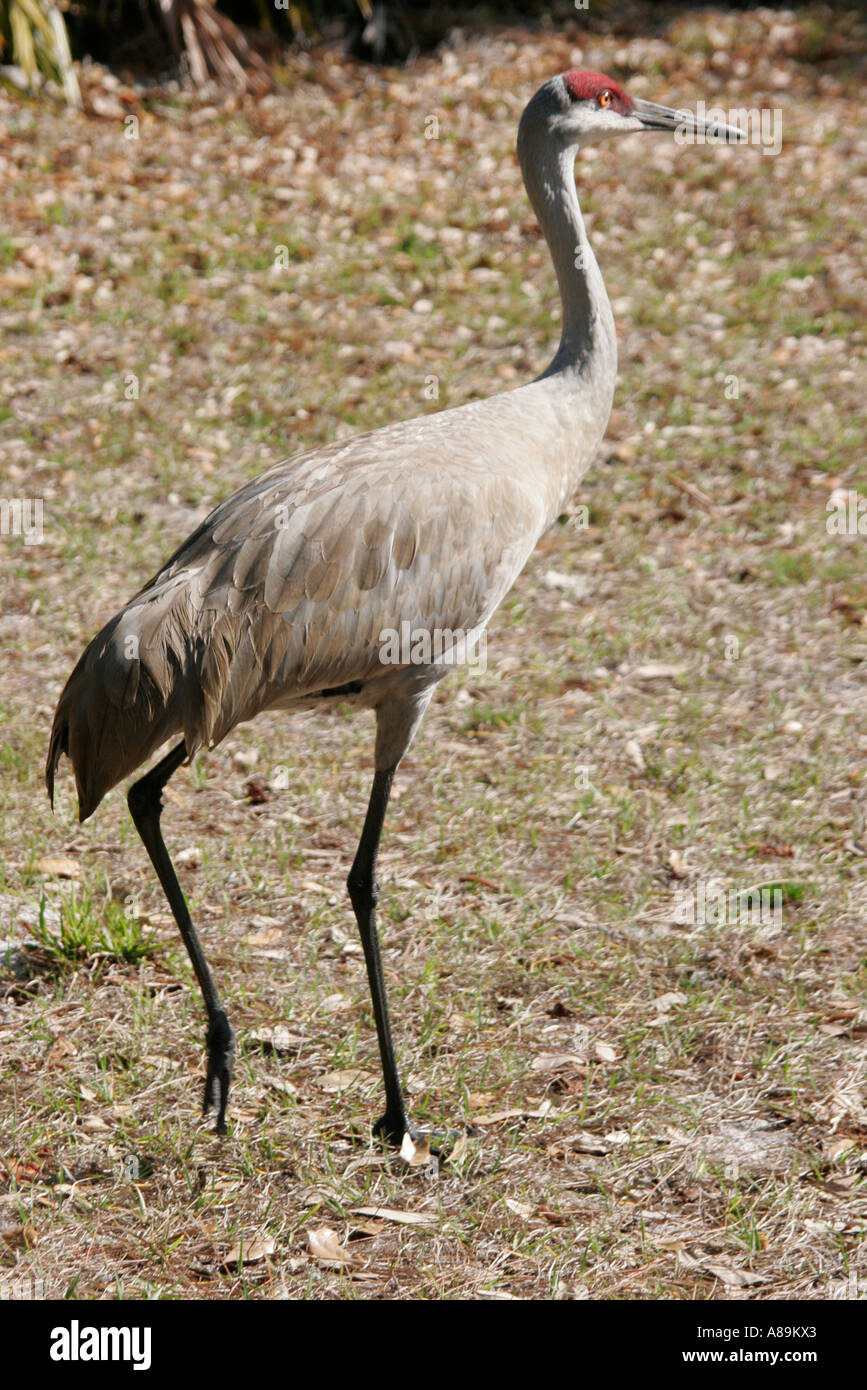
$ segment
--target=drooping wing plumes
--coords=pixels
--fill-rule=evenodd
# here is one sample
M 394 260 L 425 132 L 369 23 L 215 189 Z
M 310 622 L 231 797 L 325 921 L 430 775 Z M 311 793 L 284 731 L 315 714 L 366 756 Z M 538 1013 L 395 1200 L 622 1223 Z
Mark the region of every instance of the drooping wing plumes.
M 492 456 L 487 401 L 331 445 L 277 465 L 219 505 L 149 583 L 92 640 L 66 684 L 55 715 L 46 772 L 50 792 L 61 752 L 67 752 L 75 769 L 81 820 L 90 815 L 109 788 L 139 767 L 167 738 L 182 732 L 190 755 L 200 746 L 217 744 L 235 725 L 267 708 L 299 702 L 325 689 L 399 679 L 400 672 L 381 662 L 382 630 L 471 630 L 488 618 L 527 559 L 552 507 L 541 466 L 516 479 L 515 454 L 539 453 L 537 422 L 524 423 Z

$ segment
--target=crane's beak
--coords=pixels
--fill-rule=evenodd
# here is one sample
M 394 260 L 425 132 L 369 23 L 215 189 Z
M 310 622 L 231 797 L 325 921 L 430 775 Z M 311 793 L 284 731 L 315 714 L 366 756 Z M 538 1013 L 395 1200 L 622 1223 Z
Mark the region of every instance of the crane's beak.
M 639 120 L 645 130 L 672 131 L 681 134 L 682 141 L 691 143 L 697 140 L 719 143 L 736 142 L 747 139 L 746 133 L 737 127 L 729 125 L 722 121 L 701 119 L 688 111 L 669 108 L 638 98 L 633 98 L 631 114 Z

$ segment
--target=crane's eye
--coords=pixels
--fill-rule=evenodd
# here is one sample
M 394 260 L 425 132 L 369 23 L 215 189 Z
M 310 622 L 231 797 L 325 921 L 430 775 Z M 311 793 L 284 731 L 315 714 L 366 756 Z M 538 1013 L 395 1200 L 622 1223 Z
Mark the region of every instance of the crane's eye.
M 609 106 L 612 99 L 610 91 L 606 89 L 601 92 L 598 97 L 598 103 L 600 107 L 605 108 Z

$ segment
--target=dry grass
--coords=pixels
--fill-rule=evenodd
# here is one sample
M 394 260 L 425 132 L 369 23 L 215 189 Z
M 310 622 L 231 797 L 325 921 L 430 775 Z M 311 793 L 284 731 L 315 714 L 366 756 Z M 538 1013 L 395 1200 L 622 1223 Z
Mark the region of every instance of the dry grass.
M 827 534 L 830 491 L 864 488 L 863 284 L 867 147 L 861 114 L 865 27 L 851 15 L 814 8 L 797 14 L 690 14 L 653 39 L 568 39 L 515 32 L 459 44 L 406 72 L 381 74 L 332 61 L 296 69 L 291 95 L 212 110 L 172 97 L 145 108 L 121 91 L 117 119 L 90 120 L 0 98 L 3 172 L 1 444 L 5 495 L 44 499 L 44 544 L 2 539 L 0 890 L 11 954 L 2 1003 L 0 1256 L 6 1274 L 84 1296 L 391 1298 L 820 1298 L 865 1287 L 865 839 L 866 539 Z M 578 185 L 621 330 L 621 386 L 605 449 L 564 521 L 545 539 L 491 627 L 488 668 L 442 686 L 396 788 L 382 864 L 384 957 L 403 1071 L 418 1120 L 475 1124 L 480 1132 L 434 1175 L 368 1145 L 369 1122 L 382 1105 L 363 965 L 343 885 L 372 776 L 371 726 L 342 714 L 259 719 L 171 782 L 164 822 L 241 1043 L 229 1137 L 218 1141 L 198 1119 L 204 1022 L 190 970 L 119 791 L 81 828 L 67 780 L 52 819 L 40 780 L 53 701 L 83 643 L 215 503 L 267 462 L 319 440 L 512 386 L 538 371 L 555 336 L 551 275 L 511 155 L 518 113 L 537 83 L 575 61 L 618 73 L 634 92 L 667 102 L 781 107 L 784 149 L 693 150 L 639 138 L 581 162 Z M 678 923 L 679 890 L 786 884 L 781 920 Z M 307 1232 L 333 1227 L 352 1262 L 331 1268 L 311 1252 Z M 419 1225 L 357 1214 L 368 1206 L 416 1214 Z M 252 774 L 278 789 L 258 804 L 244 793 Z M 39 865 L 48 855 L 69 858 L 72 883 Z M 140 140 L 123 138 L 123 111 L 139 115 Z M 289 269 L 272 270 L 278 245 L 289 247 Z

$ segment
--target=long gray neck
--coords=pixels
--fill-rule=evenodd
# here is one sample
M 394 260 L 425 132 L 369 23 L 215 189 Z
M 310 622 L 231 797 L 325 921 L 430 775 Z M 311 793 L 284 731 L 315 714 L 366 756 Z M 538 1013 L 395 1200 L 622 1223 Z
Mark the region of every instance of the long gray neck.
M 541 130 L 523 126 L 519 131 L 518 156 L 527 193 L 546 239 L 557 276 L 562 306 L 562 332 L 558 352 L 539 380 L 555 375 L 593 372 L 594 366 L 616 367 L 616 339 L 613 317 L 601 274 L 588 240 L 576 192 L 574 177 L 575 149 L 553 150 Z

